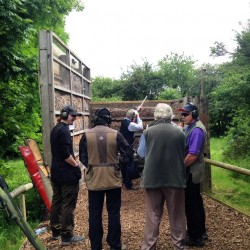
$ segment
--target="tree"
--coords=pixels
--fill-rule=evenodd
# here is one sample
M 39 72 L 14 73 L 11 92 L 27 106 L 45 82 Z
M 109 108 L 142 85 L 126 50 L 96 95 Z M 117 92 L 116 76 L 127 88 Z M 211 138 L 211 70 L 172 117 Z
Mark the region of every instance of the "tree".
M 55 32 L 66 43 L 68 36 L 64 29 L 66 15 L 74 9 L 79 10 L 84 9 L 79 0 L 59 0 L 55 1 L 47 0 L 14 0 L 10 1 L 6 0 L 2 0 L 0 6 L 0 52 L 1 56 L 0 63 L 0 106 L 1 110 L 0 127 L 0 157 L 4 157 L 15 156 L 18 151 L 18 145 L 23 144 L 23 139 L 29 137 L 39 140 L 41 139 L 41 131 L 40 108 L 39 97 L 38 74 L 38 31 L 42 29 L 51 30 Z
M 182 96 L 190 94 L 190 90 L 197 79 L 197 72 L 194 65 L 196 61 L 193 61 L 191 57 L 187 57 L 182 54 L 182 55 L 171 53 L 172 54 L 166 56 L 158 62 L 159 69 L 159 73 L 161 74 L 163 82 L 164 82 L 164 88 L 166 87 L 170 87 L 179 90 Z
M 107 100 L 111 101 L 112 100 L 121 100 L 121 97 L 122 93 L 120 93 L 122 88 L 121 83 L 119 80 L 114 80 L 110 78 L 106 77 L 100 77 L 100 76 L 93 79 L 92 80 L 92 101 L 96 101 Z
M 180 92 L 176 89 L 171 88 L 167 88 L 161 92 L 160 93 L 158 97 L 159 100 L 172 100 L 181 98 L 181 96 Z
M 147 60 L 145 60 L 141 66 L 136 64 L 132 65 L 128 68 L 127 72 L 123 72 L 121 79 L 122 83 L 123 93 L 122 100 L 143 100 L 147 95 L 149 100 L 156 99 L 163 88 L 163 84 L 161 76 Z

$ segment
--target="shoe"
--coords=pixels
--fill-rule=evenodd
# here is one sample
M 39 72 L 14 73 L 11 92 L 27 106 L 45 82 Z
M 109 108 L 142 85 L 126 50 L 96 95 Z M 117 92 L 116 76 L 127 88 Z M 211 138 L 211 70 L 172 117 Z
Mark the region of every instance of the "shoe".
M 127 250 L 127 249 L 126 245 L 122 244 L 121 250 Z M 116 250 L 118 249 L 112 248 L 109 249 L 112 250 Z
M 55 236 L 57 235 L 53 236 L 52 234 L 52 240 L 59 240 L 60 239 L 60 235 Z
M 80 241 L 84 241 L 85 239 L 85 237 L 81 236 L 73 235 L 75 236 L 70 237 L 72 238 L 67 238 L 62 240 L 62 244 L 63 246 L 67 246 L 73 243 L 80 242 Z
M 191 246 L 202 247 L 206 244 L 205 243 L 203 238 L 195 239 L 188 238 L 186 241 L 186 246 Z
M 208 240 L 208 236 L 206 232 L 204 232 L 202 236 L 202 237 L 204 240 Z

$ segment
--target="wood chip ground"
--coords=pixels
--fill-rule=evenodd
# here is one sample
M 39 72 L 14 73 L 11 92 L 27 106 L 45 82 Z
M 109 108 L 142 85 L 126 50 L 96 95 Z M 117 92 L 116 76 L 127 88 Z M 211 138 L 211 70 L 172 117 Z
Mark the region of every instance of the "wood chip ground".
M 207 220 L 207 231 L 209 238 L 202 249 L 209 250 L 250 250 L 250 218 L 235 210 L 216 201 L 203 194 Z M 136 191 L 128 191 L 124 188 L 122 188 L 122 205 L 121 212 L 122 234 L 122 241 L 128 248 L 128 250 L 139 250 L 141 245 L 145 221 L 145 207 L 143 189 L 140 189 Z M 87 239 L 82 243 L 78 243 L 62 248 L 60 240 L 54 241 L 51 238 L 51 233 L 49 229 L 45 233 L 38 236 L 49 250 L 65 249 L 66 250 L 91 250 L 90 243 L 88 239 L 88 215 L 87 194 L 87 190 L 84 183 L 82 183 L 80 191 L 78 201 L 75 213 L 75 234 L 84 235 Z M 160 235 L 157 244 L 157 250 L 164 250 L 173 249 L 169 231 L 169 225 L 168 220 L 167 211 L 166 208 L 160 228 Z M 103 250 L 109 250 L 109 247 L 105 241 L 107 229 L 107 218 L 106 207 L 104 207 L 103 216 L 104 228 L 105 232 L 103 240 Z M 23 245 L 22 250 L 29 250 L 34 249 L 28 241 Z M 48 226 L 48 221 L 46 221 L 39 226 Z M 134 180 L 135 184 L 139 185 L 139 180 Z M 187 249 L 197 249 L 192 246 Z

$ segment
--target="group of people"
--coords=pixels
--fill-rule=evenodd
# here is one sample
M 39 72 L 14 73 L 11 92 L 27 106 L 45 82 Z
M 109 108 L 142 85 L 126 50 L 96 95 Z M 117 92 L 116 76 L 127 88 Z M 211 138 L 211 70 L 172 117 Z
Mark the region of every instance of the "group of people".
M 121 188 L 124 183 L 126 190 L 136 190 L 132 182 L 132 177 L 135 151 L 141 157 L 145 158 L 145 163 L 141 178 L 141 186 L 144 190 L 146 210 L 146 220 L 141 250 L 155 250 L 159 233 L 159 229 L 165 202 L 168 212 L 171 237 L 175 249 L 186 249 L 186 246 L 204 246 L 204 242 L 207 238 L 205 223 L 205 212 L 202 197 L 200 193 L 200 185 L 204 172 L 204 154 L 206 139 L 206 129 L 200 120 L 197 107 L 191 103 L 187 103 L 179 110 L 186 125 L 184 129 L 172 122 L 174 115 L 171 107 L 164 103 L 158 103 L 155 108 L 154 115 L 155 121 L 143 131 L 139 143 L 138 149 L 134 149 L 134 133 L 144 129 L 138 111 L 132 109 L 128 110 L 126 116 L 122 122 L 120 132 L 109 127 L 112 121 L 110 111 L 105 108 L 96 110 L 93 128 L 86 129 L 81 138 L 79 146 L 79 160 L 86 168 L 84 179 L 88 190 L 89 226 L 89 237 L 91 245 L 91 250 L 102 250 L 103 230 L 102 216 L 103 206 L 105 200 L 108 214 L 108 230 L 106 240 L 111 250 L 128 249 L 121 243 L 121 223 L 120 219 L 121 197 Z M 81 174 L 79 163 L 75 160 L 69 127 L 79 114 L 71 106 L 67 106 L 61 110 L 60 120 L 51 132 L 51 149 L 52 155 L 51 178 L 53 190 L 52 204 L 50 218 L 50 223 L 53 239 L 62 239 L 62 245 L 69 245 L 75 242 L 83 241 L 85 237 L 74 234 L 74 210 L 76 206 Z M 118 163 L 122 158 L 122 164 Z

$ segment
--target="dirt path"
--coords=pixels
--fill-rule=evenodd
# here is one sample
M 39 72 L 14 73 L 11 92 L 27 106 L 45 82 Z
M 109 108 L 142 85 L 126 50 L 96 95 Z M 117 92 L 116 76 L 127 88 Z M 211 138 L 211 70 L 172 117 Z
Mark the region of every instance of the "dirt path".
M 209 239 L 206 244 L 202 249 L 211 250 L 250 250 L 250 218 L 228 207 L 223 205 L 204 195 L 204 200 L 207 219 L 207 228 Z M 144 197 L 142 188 L 136 191 L 128 191 L 123 188 L 122 191 L 122 207 L 121 211 L 122 231 L 122 240 L 124 244 L 126 244 L 129 250 L 139 250 L 141 245 L 145 220 L 145 216 Z M 84 185 L 81 188 L 75 215 L 75 232 L 78 234 L 87 236 L 85 242 L 67 247 L 61 247 L 61 241 L 52 241 L 50 232 L 38 236 L 47 248 L 51 250 L 55 249 L 90 250 L 90 243 L 88 239 L 88 218 L 87 195 L 87 191 Z M 166 211 L 161 224 L 160 235 L 157 245 L 157 249 L 166 250 L 173 249 L 170 237 L 168 220 Z M 107 231 L 106 227 L 107 223 L 107 214 L 104 209 L 103 217 L 105 232 Z M 23 250 L 27 250 L 34 249 L 29 243 L 24 245 Z M 105 233 L 103 248 L 105 250 L 109 250 L 109 248 L 105 241 L 106 235 Z M 48 222 L 46 221 L 43 226 L 48 226 Z M 188 249 L 198 249 L 189 247 Z

